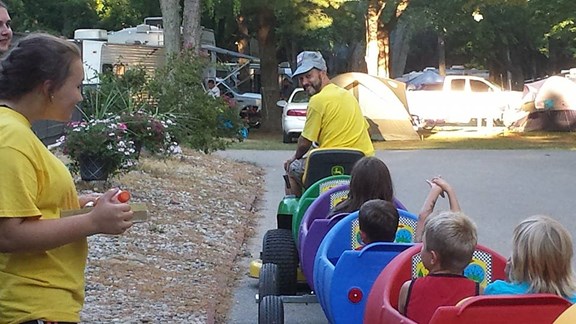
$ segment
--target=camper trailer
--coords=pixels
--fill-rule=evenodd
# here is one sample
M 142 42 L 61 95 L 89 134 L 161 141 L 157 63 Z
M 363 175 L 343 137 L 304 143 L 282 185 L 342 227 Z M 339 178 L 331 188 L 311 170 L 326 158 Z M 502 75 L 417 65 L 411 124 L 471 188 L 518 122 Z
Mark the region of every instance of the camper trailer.
M 114 32 L 109 32 L 99 29 L 77 29 L 74 34 L 74 40 L 81 48 L 84 65 L 85 75 L 84 84 L 99 84 L 99 73 L 111 71 L 117 74 L 122 74 L 127 67 L 133 65 L 143 66 L 149 74 L 153 74 L 155 68 L 163 64 L 165 55 L 163 31 L 160 27 L 144 24 L 133 27 L 127 28 Z M 201 47 L 215 47 L 214 31 L 203 27 L 201 39 Z M 215 54 L 211 54 L 211 59 L 215 64 L 216 60 Z M 215 72 L 207 71 L 207 75 L 216 76 Z
M 164 48 L 164 37 L 161 17 L 149 17 L 144 19 L 144 24 L 114 32 L 97 29 L 80 29 L 75 31 L 74 40 L 81 47 L 85 73 L 84 84 L 89 85 L 100 84 L 99 75 L 104 72 L 111 71 L 117 74 L 122 74 L 130 65 L 140 65 L 152 76 L 156 67 L 163 65 L 165 55 Z M 203 78 L 205 82 L 210 79 L 215 80 L 220 79 L 235 88 L 240 82 L 235 78 L 241 68 L 249 68 L 250 64 L 259 63 L 259 58 L 217 47 L 213 30 L 202 27 L 201 40 L 201 49 L 209 56 L 212 63 L 204 72 Z M 257 93 L 242 93 L 237 91 L 238 95 L 234 98 L 240 104 L 239 109 L 250 108 L 260 112 L 261 106 L 261 95 Z M 224 71 L 217 71 L 216 66 L 224 67 L 224 64 L 217 65 L 219 55 L 243 60 L 243 65 L 236 62 L 231 65 Z M 257 107 L 252 106 L 254 102 L 258 102 Z

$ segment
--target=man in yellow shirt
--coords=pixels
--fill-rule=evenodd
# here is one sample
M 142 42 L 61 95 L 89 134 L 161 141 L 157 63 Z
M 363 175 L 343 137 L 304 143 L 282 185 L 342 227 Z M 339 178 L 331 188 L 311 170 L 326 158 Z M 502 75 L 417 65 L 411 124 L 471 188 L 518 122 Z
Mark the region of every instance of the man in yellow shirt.
M 319 52 L 305 51 L 299 54 L 297 58 L 297 68 L 292 77 L 298 79 L 300 84 L 311 97 L 308 105 L 306 122 L 302 133 L 298 140 L 298 144 L 295 154 L 283 164 L 290 181 L 290 189 L 287 188 L 287 194 L 301 195 L 302 187 L 302 176 L 304 172 L 305 156 L 314 141 L 320 148 L 353 148 L 361 150 L 367 156 L 374 155 L 374 149 L 368 131 L 368 123 L 362 114 L 360 107 L 355 97 L 346 90 L 331 83 L 327 73 L 327 69 L 325 61 Z

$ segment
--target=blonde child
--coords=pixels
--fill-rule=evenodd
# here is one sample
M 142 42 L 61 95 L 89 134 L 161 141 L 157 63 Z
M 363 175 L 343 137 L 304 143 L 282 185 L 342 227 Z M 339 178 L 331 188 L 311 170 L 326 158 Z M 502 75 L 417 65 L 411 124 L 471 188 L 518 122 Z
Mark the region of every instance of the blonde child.
M 513 247 L 511 259 L 509 263 L 509 282 L 500 280 L 495 281 L 487 286 L 484 293 L 489 295 L 506 294 L 552 293 L 562 296 L 572 302 L 576 302 L 576 283 L 571 266 L 573 254 L 573 248 L 571 235 L 561 223 L 547 216 L 537 215 L 524 220 L 514 228 L 513 239 Z
M 440 306 L 448 306 L 457 304 L 462 299 L 480 294 L 479 284 L 463 276 L 463 271 L 470 262 L 477 243 L 477 237 L 476 226 L 467 216 L 460 212 L 445 211 L 427 218 L 424 226 L 422 239 L 423 243 L 421 254 L 422 262 L 430 274 L 424 277 L 405 282 L 401 288 L 399 296 L 399 311 L 407 317 L 419 323 L 428 323 L 436 309 Z

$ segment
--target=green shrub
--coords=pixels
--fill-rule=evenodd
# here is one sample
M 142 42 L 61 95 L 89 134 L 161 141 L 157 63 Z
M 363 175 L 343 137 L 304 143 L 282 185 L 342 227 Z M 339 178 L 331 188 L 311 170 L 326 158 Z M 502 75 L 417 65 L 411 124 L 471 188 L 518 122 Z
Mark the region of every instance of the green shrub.
M 234 141 L 241 139 L 240 130 L 243 126 L 236 109 L 229 107 L 222 98 L 213 98 L 207 94 L 203 84 L 203 73 L 208 63 L 190 51 L 184 51 L 180 54 L 168 58 L 167 62 L 163 67 L 158 69 L 149 84 L 149 93 L 155 102 L 157 111 L 162 114 L 169 114 L 175 117 L 175 124 L 170 132 L 180 144 L 187 145 L 194 149 L 208 153 L 225 148 Z

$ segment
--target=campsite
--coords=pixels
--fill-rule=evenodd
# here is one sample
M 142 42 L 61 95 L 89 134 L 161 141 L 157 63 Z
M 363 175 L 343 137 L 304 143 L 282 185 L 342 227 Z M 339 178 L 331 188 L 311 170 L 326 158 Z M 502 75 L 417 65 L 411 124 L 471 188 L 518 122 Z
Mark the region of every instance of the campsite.
M 495 133 L 506 131 L 521 133 L 526 132 L 561 132 L 576 130 L 576 68 L 562 76 L 553 76 L 536 81 L 525 83 L 523 91 L 512 91 L 502 90 L 482 77 L 466 74 L 456 74 L 443 77 L 434 69 L 427 69 L 421 72 L 412 72 L 396 80 L 357 72 L 343 73 L 332 78 L 332 82 L 346 89 L 356 97 L 363 113 L 369 124 L 369 133 L 373 141 L 406 141 L 422 139 L 426 129 L 437 127 L 437 130 L 457 128 Z M 484 71 L 472 71 L 472 74 L 488 74 Z M 450 88 L 450 84 L 455 85 L 460 84 L 460 88 Z M 459 135 L 466 137 L 466 132 Z
M 0 44 L 4 87 L 26 92 L 20 100 L 5 93 L 0 145 L 5 186 L 0 190 L 0 231 L 6 239 L 0 241 L 0 323 L 182 323 L 363 323 L 333 316 L 334 304 L 324 302 L 337 295 L 360 307 L 373 287 L 356 285 L 338 295 L 300 282 L 312 297 L 303 303 L 290 303 L 300 296 L 280 295 L 280 281 L 292 280 L 299 260 L 316 261 L 316 256 L 294 257 L 299 240 L 300 220 L 328 197 L 315 189 L 335 178 L 350 183 L 353 160 L 343 161 L 343 140 L 329 148 L 322 172 L 315 184 L 305 184 L 303 200 L 287 191 L 286 160 L 302 156 L 304 148 L 282 138 L 282 112 L 276 104 L 297 87 L 315 97 L 326 84 L 305 85 L 294 71 L 303 67 L 302 52 L 311 52 L 316 58 L 307 78 L 326 77 L 354 111 L 331 115 L 353 121 L 370 155 L 368 132 L 374 146 L 374 158 L 387 165 L 394 185 L 389 201 L 400 200 L 415 221 L 435 177 L 441 176 L 455 188 L 463 212 L 473 219 L 478 229 L 478 243 L 494 249 L 501 261 L 512 255 L 514 226 L 531 215 L 546 214 L 561 222 L 576 238 L 573 193 L 576 174 L 572 171 L 576 153 L 576 0 L 415 0 L 399 1 L 379 0 L 185 0 L 0 0 Z M 352 256 L 371 255 L 385 242 L 367 242 L 353 225 L 341 232 L 347 240 L 325 233 L 332 243 L 342 243 L 342 249 L 320 249 L 318 272 Z M 255 280 L 249 263 L 260 257 L 264 270 L 290 266 L 289 277 L 270 270 Z M 367 273 L 351 266 L 354 276 L 326 270 L 327 287 Z M 267 322 L 265 300 L 285 303 L 280 320 Z M 40 51 L 30 43 L 45 42 L 64 45 L 67 58 L 48 49 Z M 86 177 L 86 170 L 103 171 L 113 164 L 105 158 L 109 152 L 120 160 L 101 178 Z M 497 94 L 512 94 L 520 100 L 496 105 L 486 103 Z M 333 226 L 341 219 L 310 212 L 318 223 Z M 130 191 L 132 201 L 122 204 L 111 189 Z M 438 198 L 435 212 L 451 209 L 447 198 Z M 289 249 L 271 254 L 269 247 L 279 242 Z M 489 85 L 476 97 L 465 91 L 479 89 L 478 84 Z M 480 112 L 452 119 L 453 114 L 473 109 Z M 348 126 L 343 122 L 330 133 L 341 135 Z M 303 170 L 316 170 L 311 157 Z M 238 111 L 246 107 L 258 120 Z M 131 210 L 149 217 L 133 219 Z M 84 140 L 70 149 L 75 136 Z M 385 264 L 370 271 L 383 274 Z M 39 83 L 33 87 L 19 87 L 20 83 Z M 363 252 L 349 238 L 367 247 Z M 372 168 L 367 179 L 378 179 Z M 342 194 L 329 204 L 347 199 Z M 367 122 L 360 117 L 353 96 Z M 450 100 L 440 97 L 448 89 Z M 66 218 L 68 210 L 79 214 Z M 323 236 L 314 236 L 322 246 Z

